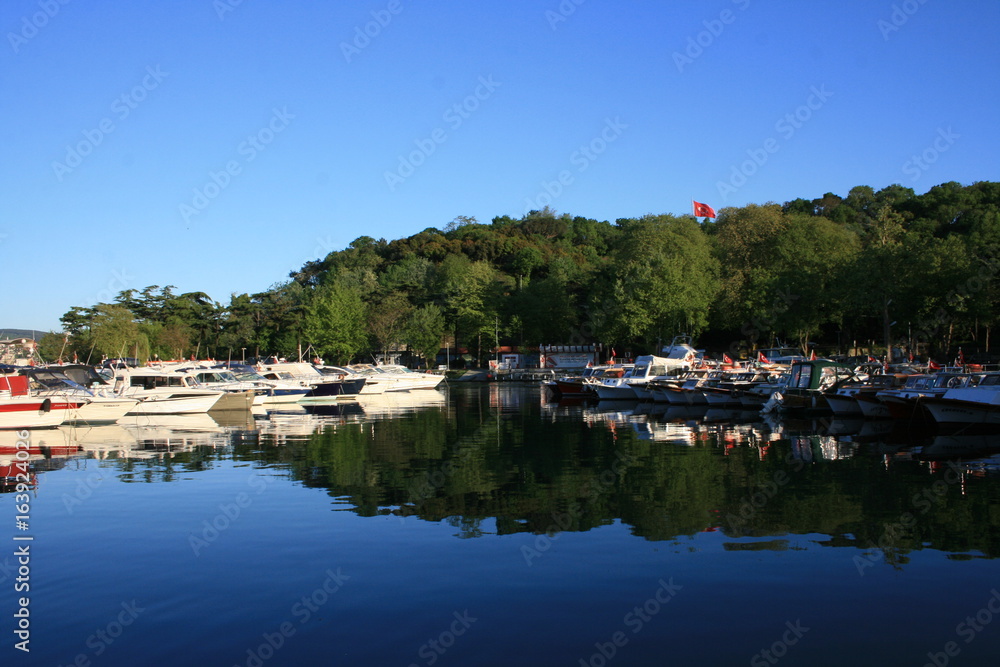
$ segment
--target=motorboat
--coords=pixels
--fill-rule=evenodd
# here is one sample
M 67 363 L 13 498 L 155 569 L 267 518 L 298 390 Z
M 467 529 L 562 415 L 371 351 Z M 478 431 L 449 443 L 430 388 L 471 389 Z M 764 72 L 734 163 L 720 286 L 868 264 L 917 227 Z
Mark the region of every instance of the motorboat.
M 887 418 L 891 416 L 887 406 L 878 398 L 879 393 L 885 390 L 902 387 L 910 376 L 902 373 L 890 373 L 892 374 L 858 375 L 858 382 L 847 382 L 843 384 L 834 392 L 827 394 L 826 398 L 829 407 L 837 417 L 853 417 L 862 416 L 872 418 Z
M 148 368 L 119 369 L 115 377 L 115 392 L 141 400 L 129 414 L 138 415 L 204 413 L 215 407 L 218 402 L 226 396 L 226 392 L 200 387 L 196 379 L 190 373 L 176 372 L 166 372 Z
M 40 397 L 47 397 L 58 401 L 79 403 L 79 407 L 73 410 L 67 415 L 66 422 L 84 422 L 89 423 L 114 422 L 133 410 L 139 401 L 137 398 L 121 396 L 114 393 L 110 384 L 106 382 L 91 368 L 89 373 L 73 373 L 80 379 L 86 381 L 90 379 L 89 386 L 82 384 L 71 378 L 63 368 L 56 366 L 23 368 L 21 373 L 27 377 L 33 394 Z
M 311 364 L 303 362 L 260 363 L 257 367 L 257 371 L 266 378 L 287 381 L 296 381 L 310 388 L 310 392 L 299 398 L 297 402 L 333 400 L 353 397 L 361 393 L 379 393 L 385 390 L 385 385 L 379 386 L 366 377 L 360 376 L 350 370 L 338 367 L 325 367 L 319 369 Z
M 59 426 L 83 404 L 84 400 L 73 400 L 62 397 L 44 397 L 33 395 L 29 388 L 29 379 L 22 375 L 0 375 L 0 429 L 29 429 Z
M 436 389 L 444 379 L 444 375 L 426 372 L 414 371 L 404 366 L 398 365 L 375 365 L 363 364 L 336 368 L 346 372 L 344 380 L 356 377 L 362 377 L 367 380 L 366 387 L 369 383 L 376 387 L 382 386 L 382 391 L 406 391 L 422 389 Z M 381 393 L 377 391 L 367 392 L 362 389 L 358 394 Z
M 783 393 L 772 395 L 773 405 L 784 411 L 794 411 L 829 410 L 827 395 L 833 393 L 841 386 L 857 377 L 854 370 L 844 365 L 829 359 L 816 359 L 793 362 L 788 383 Z
M 605 378 L 594 388 L 600 400 L 634 400 L 639 398 L 637 390 L 644 391 L 647 383 L 654 378 L 666 375 L 668 367 L 666 358 L 653 355 L 644 355 L 636 357 L 633 367 L 620 378 Z M 644 394 L 650 399 L 651 394 Z M 675 363 L 674 367 L 679 367 Z
M 256 394 L 253 405 L 268 405 L 294 403 L 312 392 L 312 387 L 296 381 L 290 376 L 282 379 L 277 372 L 270 372 L 271 377 L 266 377 L 257 371 L 253 366 L 242 364 L 231 364 L 225 366 L 238 382 L 250 383 Z
M 879 391 L 876 396 L 889 412 L 891 417 L 898 419 L 920 418 L 926 416 L 922 401 L 928 397 L 941 397 L 949 389 L 969 387 L 978 383 L 982 373 L 974 374 L 970 373 L 941 371 L 937 373 L 910 375 L 903 386 Z
M 947 389 L 941 396 L 928 396 L 921 399 L 923 404 L 938 424 L 972 424 L 1000 426 L 1000 373 L 984 373 L 978 385 L 952 388 Z

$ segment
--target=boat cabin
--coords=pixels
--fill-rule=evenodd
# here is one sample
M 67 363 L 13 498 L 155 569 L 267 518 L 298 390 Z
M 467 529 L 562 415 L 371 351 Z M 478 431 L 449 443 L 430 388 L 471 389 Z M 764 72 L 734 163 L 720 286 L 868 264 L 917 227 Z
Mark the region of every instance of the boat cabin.
M 815 392 L 823 392 L 848 380 L 855 377 L 854 371 L 847 366 L 825 359 L 797 361 L 793 363 L 787 389 L 791 390 Z

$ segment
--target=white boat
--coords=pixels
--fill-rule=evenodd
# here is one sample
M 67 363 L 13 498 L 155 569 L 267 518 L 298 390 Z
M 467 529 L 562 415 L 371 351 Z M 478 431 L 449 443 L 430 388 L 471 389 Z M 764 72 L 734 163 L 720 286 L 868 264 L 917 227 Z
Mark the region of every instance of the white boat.
M 40 397 L 30 394 L 28 377 L 20 375 L 0 375 L 0 429 L 26 429 L 59 426 L 70 416 L 71 412 L 81 407 L 82 401 L 72 401 L 62 398 Z
M 703 351 L 698 351 L 691 345 L 692 341 L 691 337 L 686 334 L 682 334 L 674 337 L 669 346 L 662 346 L 659 357 L 662 364 L 666 369 L 668 373 L 692 369 L 704 356 Z
M 415 371 L 400 365 L 355 365 L 344 368 L 357 377 L 363 377 L 367 378 L 366 387 L 371 383 L 377 387 L 382 385 L 382 391 L 406 391 L 422 389 L 436 389 L 444 379 L 443 375 L 432 373 Z M 359 394 L 376 393 L 381 393 L 377 390 L 370 392 L 362 390 Z
M 229 409 L 239 409 L 253 405 L 262 405 L 266 402 L 293 402 L 311 390 L 301 385 L 295 385 L 293 390 L 284 392 L 276 397 L 274 385 L 278 382 L 267 381 L 263 377 L 259 380 L 245 373 L 239 378 L 234 370 L 226 368 L 191 368 L 179 370 L 188 372 L 196 379 L 199 385 L 204 388 L 225 391 L 228 395 L 212 408 L 216 410 Z M 233 395 L 240 395 L 242 399 L 236 399 Z
M 880 400 L 879 393 L 885 390 L 902 387 L 909 376 L 905 374 L 878 374 L 869 376 L 859 376 L 859 381 L 843 385 L 834 392 L 827 395 L 827 403 L 837 417 L 863 416 L 870 418 L 890 418 L 889 407 Z
M 666 376 L 668 368 L 666 358 L 652 355 L 643 355 L 636 358 L 633 367 L 626 372 L 621 378 L 606 378 L 593 388 L 601 400 L 633 400 L 640 398 L 635 389 L 644 390 L 647 383 L 659 376 Z M 673 368 L 681 368 L 674 363 Z M 645 394 L 651 398 L 651 394 Z
M 85 385 L 70 378 L 65 370 L 57 366 L 25 369 L 22 373 L 28 377 L 34 395 L 58 401 L 79 403 L 79 407 L 71 411 L 65 422 L 83 422 L 92 423 L 116 421 L 135 408 L 139 399 L 116 395 L 110 386 L 93 369 L 89 369 L 92 381 Z M 82 377 L 75 372 L 76 377 Z
M 923 400 L 928 397 L 940 397 L 950 389 L 968 387 L 977 384 L 982 374 L 959 373 L 942 371 L 931 375 L 922 374 L 909 376 L 905 384 L 901 387 L 881 390 L 875 395 L 884 404 L 893 418 L 904 419 L 920 417 L 924 416 Z
M 129 397 L 140 399 L 139 403 L 128 413 L 134 415 L 185 414 L 209 412 L 225 395 L 223 391 L 200 388 L 196 380 L 187 373 L 166 372 L 145 368 L 120 369 L 115 377 L 115 388 L 117 392 Z
M 967 424 L 1000 425 L 1000 373 L 989 373 L 984 375 L 977 386 L 949 389 L 939 397 L 931 396 L 923 398 L 922 402 L 936 422 L 944 424 Z
M 256 406 L 294 403 L 311 392 L 312 388 L 290 378 L 281 378 L 278 373 L 271 373 L 272 377 L 266 377 L 255 370 L 253 366 L 241 364 L 229 364 L 228 368 L 238 381 L 251 383 L 263 391 L 258 391 L 253 403 Z
M 296 402 L 319 402 L 353 397 L 360 393 L 378 393 L 386 387 L 369 386 L 369 381 L 360 382 L 364 378 L 354 375 L 351 371 L 337 367 L 325 367 L 322 371 L 309 363 L 302 362 L 260 363 L 256 369 L 267 379 L 293 380 L 310 388 L 310 392 L 299 398 Z

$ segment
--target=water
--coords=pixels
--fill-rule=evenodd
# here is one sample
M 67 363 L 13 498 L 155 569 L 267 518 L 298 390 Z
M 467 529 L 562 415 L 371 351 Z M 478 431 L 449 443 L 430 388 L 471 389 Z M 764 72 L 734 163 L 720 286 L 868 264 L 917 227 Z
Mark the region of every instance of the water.
M 632 404 L 590 406 L 547 404 L 536 386 L 482 385 L 394 396 L 308 413 L 173 418 L 169 424 L 142 417 L 124 425 L 34 432 L 36 488 L 30 501 L 30 530 L 15 530 L 15 493 L 0 494 L 3 535 L 30 535 L 30 593 L 13 593 L 17 566 L 12 539 L 0 554 L 5 650 L 17 665 L 661 665 L 994 664 L 1000 647 L 1000 486 L 997 437 L 966 434 L 938 438 L 925 429 L 822 421 L 765 424 L 753 415 L 674 411 Z M 30 595 L 30 655 L 14 649 L 12 616 L 21 595 Z M 0 457 L 12 457 L 16 433 L 0 433 Z

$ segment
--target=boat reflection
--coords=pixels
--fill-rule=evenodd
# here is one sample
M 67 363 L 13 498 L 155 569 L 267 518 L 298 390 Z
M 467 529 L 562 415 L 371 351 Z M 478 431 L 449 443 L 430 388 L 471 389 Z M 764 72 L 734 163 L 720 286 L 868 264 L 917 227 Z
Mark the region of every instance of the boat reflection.
M 407 520 L 446 521 L 472 526 L 493 518 L 498 533 L 551 531 L 554 516 L 572 506 L 581 508 L 566 530 L 584 530 L 621 521 L 643 539 L 664 541 L 715 529 L 734 537 L 821 533 L 849 540 L 878 539 L 883 525 L 912 510 L 911 498 L 949 474 L 959 473 L 962 484 L 946 485 L 949 503 L 934 504 L 921 519 L 921 532 L 906 548 L 944 547 L 960 541 L 946 527 L 955 522 L 971 522 L 960 548 L 1000 554 L 1000 516 L 990 515 L 988 530 L 977 523 L 993 500 L 1000 467 L 1000 435 L 919 433 L 868 420 L 798 420 L 704 407 L 644 405 L 628 401 L 588 403 L 538 401 L 537 389 L 505 385 L 378 395 L 348 403 L 256 409 L 246 418 L 219 419 L 211 414 L 134 418 L 114 426 L 53 428 L 37 435 L 32 465 L 50 465 L 54 455 L 89 457 L 115 463 L 131 482 L 168 482 L 182 477 L 178 473 L 231 465 L 265 465 L 308 487 L 325 489 L 338 506 L 363 516 L 396 514 Z M 740 513 L 748 498 L 776 480 L 782 480 L 746 525 L 729 526 L 723 518 Z M 957 502 L 971 503 L 967 512 L 954 514 Z

